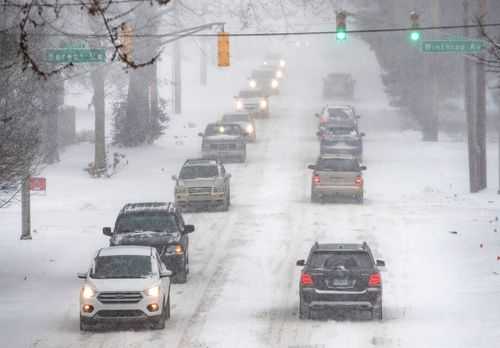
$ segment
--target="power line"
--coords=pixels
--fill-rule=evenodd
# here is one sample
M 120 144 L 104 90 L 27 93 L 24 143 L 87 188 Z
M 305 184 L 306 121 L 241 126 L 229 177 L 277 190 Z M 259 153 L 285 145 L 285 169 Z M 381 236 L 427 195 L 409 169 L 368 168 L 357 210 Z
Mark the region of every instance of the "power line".
M 95 3 L 85 1 L 77 2 L 57 2 L 52 4 L 46 3 L 33 3 L 34 8 L 42 7 L 53 8 L 71 7 L 94 6 Z M 139 3 L 152 3 L 152 0 L 108 0 L 104 5 L 116 4 Z M 0 7 L 8 7 L 23 8 L 30 5 L 29 3 L 19 4 L 9 2 L 5 0 L 0 4 Z
M 265 32 L 243 33 L 227 33 L 228 36 L 233 37 L 261 37 L 284 36 L 297 36 L 320 35 L 332 35 L 338 32 L 334 30 L 329 31 L 307 31 L 285 32 Z M 418 30 L 422 31 L 443 30 L 449 30 L 469 28 L 477 28 L 500 27 L 500 23 L 487 23 L 485 24 L 457 25 L 420 27 Z M 71 33 L 28 33 L 28 35 L 33 36 L 73 37 L 88 38 L 105 38 L 109 36 L 105 34 L 75 33 Z M 400 32 L 408 32 L 416 29 L 409 27 L 401 27 L 397 28 L 380 28 L 370 29 L 350 30 L 344 32 L 348 33 L 346 34 Z M 174 37 L 179 36 L 179 33 L 188 31 L 189 29 L 174 32 L 155 34 L 135 34 L 130 36 L 137 38 L 157 38 Z M 218 33 L 199 34 L 193 33 L 191 34 L 182 36 L 199 37 L 217 37 Z M 130 0 L 122 0 L 125 1 L 132 1 Z

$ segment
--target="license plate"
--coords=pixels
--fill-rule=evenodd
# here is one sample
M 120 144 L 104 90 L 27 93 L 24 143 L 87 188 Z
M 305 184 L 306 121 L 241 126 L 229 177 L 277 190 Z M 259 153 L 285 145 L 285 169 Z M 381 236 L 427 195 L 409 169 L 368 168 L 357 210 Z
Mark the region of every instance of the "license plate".
M 333 286 L 347 286 L 348 284 L 348 280 L 346 279 L 334 279 L 332 283 Z

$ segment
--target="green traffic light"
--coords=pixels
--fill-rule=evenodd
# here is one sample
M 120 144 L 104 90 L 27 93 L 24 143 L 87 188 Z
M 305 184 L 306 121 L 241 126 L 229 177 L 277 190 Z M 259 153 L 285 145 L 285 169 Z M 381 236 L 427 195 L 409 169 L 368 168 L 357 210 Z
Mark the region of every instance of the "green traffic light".
M 343 41 L 347 39 L 347 33 L 344 31 L 337 31 L 336 36 L 337 40 L 339 41 Z
M 418 31 L 412 31 L 410 35 L 410 39 L 413 41 L 419 41 L 421 37 L 421 33 Z

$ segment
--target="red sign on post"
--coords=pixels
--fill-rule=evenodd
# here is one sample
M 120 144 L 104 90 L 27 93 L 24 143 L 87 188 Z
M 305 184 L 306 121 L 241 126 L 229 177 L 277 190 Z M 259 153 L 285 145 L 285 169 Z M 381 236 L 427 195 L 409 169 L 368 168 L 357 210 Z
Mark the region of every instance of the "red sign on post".
M 45 192 L 46 190 L 46 178 L 42 177 L 31 177 L 30 180 L 30 190 L 32 191 L 41 192 Z

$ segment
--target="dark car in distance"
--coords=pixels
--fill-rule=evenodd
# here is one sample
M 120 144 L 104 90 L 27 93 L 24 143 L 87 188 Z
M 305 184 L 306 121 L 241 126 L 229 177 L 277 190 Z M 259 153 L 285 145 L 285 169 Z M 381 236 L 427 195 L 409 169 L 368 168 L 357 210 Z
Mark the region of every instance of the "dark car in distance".
M 299 319 L 311 319 L 311 314 L 317 311 L 328 310 L 336 311 L 345 309 L 370 311 L 372 319 L 382 320 L 383 315 L 382 308 L 382 280 L 378 267 L 385 267 L 385 262 L 381 260 L 375 260 L 369 247 L 366 242 L 359 244 L 344 244 L 340 243 L 326 244 L 320 244 L 316 242 L 311 249 L 307 260 L 297 260 L 297 266 L 303 266 L 300 279 L 299 292 Z
M 170 271 L 174 272 L 173 282 L 178 283 L 186 283 L 189 270 L 189 239 L 188 234 L 194 231 L 194 226 L 185 224 L 181 211 L 174 203 L 155 202 L 151 203 L 138 203 L 126 204 L 119 213 L 113 230 L 109 227 L 103 227 L 103 234 L 110 237 L 110 246 L 126 245 L 147 246 L 156 247 L 162 261 Z

